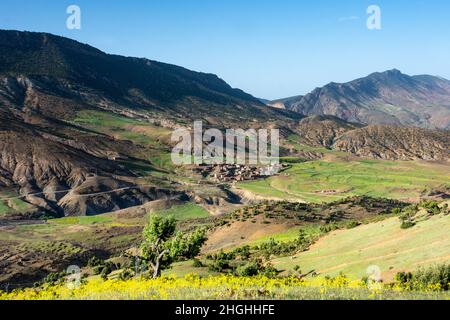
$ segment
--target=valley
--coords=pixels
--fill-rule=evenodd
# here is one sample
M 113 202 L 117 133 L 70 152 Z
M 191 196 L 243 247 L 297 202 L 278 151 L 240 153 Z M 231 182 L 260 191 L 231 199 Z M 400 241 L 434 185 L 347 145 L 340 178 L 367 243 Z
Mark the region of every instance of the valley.
M 417 76 L 412 79 L 396 71 L 375 74 L 346 85 L 333 84 L 308 95 L 279 100 L 271 107 L 211 74 L 200 73 L 155 61 L 111 55 L 72 40 L 47 34 L 0 30 L 0 289 L 29 287 L 60 275 L 70 265 L 78 265 L 88 280 L 116 280 L 133 270 L 127 251 L 137 251 L 143 240 L 142 232 L 150 216 L 173 217 L 181 234 L 189 235 L 198 228 L 204 228 L 207 238 L 198 255 L 176 261 L 162 272 L 163 276 L 183 277 L 193 273 L 200 276 L 252 275 L 303 278 L 313 281 L 319 276 L 338 277 L 341 272 L 355 281 L 364 278 L 370 265 L 378 265 L 384 284 L 392 283 L 398 272 L 413 272 L 418 268 L 450 263 L 448 200 L 450 196 L 450 177 L 448 116 L 450 99 L 448 80 Z M 280 129 L 280 153 L 281 171 L 270 177 L 260 175 L 257 167 L 175 165 L 171 159 L 173 130 L 179 128 L 191 129 L 194 120 L 203 120 L 208 128 Z M 420 117 L 407 114 L 384 96 L 367 97 L 366 84 L 376 85 L 383 94 L 387 85 L 400 97 L 394 101 L 406 107 L 413 105 Z M 435 112 L 428 116 L 418 112 L 429 97 Z M 375 101 L 377 105 L 359 105 L 359 100 Z M 350 106 L 354 112 L 341 111 L 342 105 Z M 354 90 L 361 94 L 355 104 Z M 97 258 L 99 265 L 90 265 Z M 329 106 L 322 110 L 326 100 Z

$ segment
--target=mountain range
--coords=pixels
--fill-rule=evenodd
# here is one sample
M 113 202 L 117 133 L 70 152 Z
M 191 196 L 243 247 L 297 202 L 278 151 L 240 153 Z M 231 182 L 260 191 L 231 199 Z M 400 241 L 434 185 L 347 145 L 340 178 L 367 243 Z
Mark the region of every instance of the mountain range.
M 306 116 L 315 115 L 332 115 L 344 120 L 363 124 L 394 125 L 414 126 L 432 129 L 450 129 L 450 81 L 443 78 L 429 75 L 409 76 L 395 69 L 384 72 L 378 72 L 362 78 L 346 83 L 331 83 L 316 89 L 306 95 L 272 101 L 267 104 L 269 105 L 294 111 Z
M 140 133 L 167 131 L 180 127 L 191 127 L 194 120 L 204 120 L 206 126 L 221 128 L 281 128 L 282 140 L 292 135 L 298 136 L 303 144 L 350 152 L 360 156 L 396 160 L 424 159 L 429 160 L 448 160 L 450 135 L 448 130 L 430 130 L 436 128 L 449 129 L 450 82 L 437 77 L 425 76 L 409 77 L 395 70 L 377 74 L 345 84 L 332 84 L 314 91 L 310 94 L 277 101 L 275 107 L 269 107 L 258 99 L 238 89 L 234 89 L 216 75 L 191 71 L 184 68 L 146 59 L 111 55 L 79 42 L 45 33 L 10 31 L 0 31 L 0 200 L 6 195 L 27 194 L 22 199 L 33 207 L 26 218 L 48 214 L 57 215 L 89 215 L 109 212 L 142 204 L 155 199 L 192 196 L 172 182 L 162 177 L 154 159 L 162 160 L 164 155 L 170 154 L 170 139 L 154 138 L 151 144 L 141 138 Z M 144 185 L 137 183 L 140 176 L 136 169 L 145 167 L 153 173 L 153 182 Z M 94 117 L 87 119 L 96 125 L 86 126 L 77 121 L 84 114 L 102 115 L 108 119 L 103 122 Z M 120 121 L 126 124 L 122 131 L 112 125 Z M 399 125 L 420 126 L 425 128 L 403 127 Z M 107 123 L 107 130 L 101 127 Z

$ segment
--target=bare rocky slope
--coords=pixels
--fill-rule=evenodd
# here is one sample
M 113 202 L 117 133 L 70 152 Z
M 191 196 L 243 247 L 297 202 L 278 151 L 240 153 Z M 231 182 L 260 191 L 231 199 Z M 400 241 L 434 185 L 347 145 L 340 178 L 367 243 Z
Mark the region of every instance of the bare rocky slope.
M 135 186 L 133 182 L 134 174 L 119 163 L 108 159 L 107 154 L 113 150 L 117 153 L 121 148 L 130 150 L 134 146 L 122 145 L 113 141 L 108 142 L 108 138 L 86 133 L 81 133 L 66 128 L 65 133 L 71 135 L 64 137 L 62 132 L 53 132 L 28 123 L 6 112 L 0 112 L 2 120 L 0 127 L 0 188 L 14 191 L 10 197 L 14 197 L 15 192 L 26 195 L 23 199 L 34 207 L 29 215 L 21 215 L 21 218 L 29 218 L 45 214 L 54 216 L 71 215 L 90 215 L 113 211 L 131 206 L 138 205 L 160 197 L 168 197 L 176 193 L 169 190 L 160 190 L 156 188 Z M 100 144 L 95 141 L 100 138 L 104 141 Z M 90 139 L 90 143 L 82 143 Z M 34 122 L 39 118 L 34 117 Z
M 302 142 L 311 146 L 322 147 L 352 153 L 359 156 L 378 159 L 395 160 L 413 160 L 417 159 L 439 161 L 448 161 L 450 158 L 450 131 L 446 130 L 432 130 L 415 127 L 411 127 L 388 125 L 376 125 L 364 126 L 357 124 L 347 122 L 332 116 L 313 116 L 301 120 L 298 125 L 298 134 Z
M 269 108 L 250 95 L 238 89 L 234 89 L 215 75 L 196 72 L 176 66 L 149 60 L 110 55 L 87 45 L 51 34 L 0 30 L 0 190 L 2 194 L 0 198 L 26 195 L 22 200 L 32 205 L 32 210 L 19 218 L 28 218 L 44 215 L 87 215 L 103 213 L 138 205 L 155 199 L 183 196 L 173 188 L 161 188 L 157 182 L 153 185 L 136 185 L 136 173 L 127 169 L 125 163 L 138 153 L 140 147 L 133 142 L 118 140 L 110 136 L 90 131 L 73 123 L 78 113 L 85 110 L 104 111 L 168 127 L 191 126 L 194 120 L 204 120 L 207 124 L 219 126 L 249 126 L 257 120 L 261 123 L 284 122 L 302 118 L 293 112 Z
M 433 160 L 450 160 L 450 132 L 445 130 L 440 131 L 436 130 L 429 130 L 411 127 L 387 126 L 374 125 L 347 132 L 340 136 L 333 144 L 333 148 L 337 150 L 353 153 L 360 156 L 382 159 L 395 160 L 410 160 L 414 159 Z
M 300 120 L 298 127 L 299 135 L 306 144 L 313 146 L 330 148 L 338 137 L 349 131 L 362 127 L 361 125 L 349 123 L 333 116 L 313 116 Z
M 39 108 L 43 114 L 51 106 L 51 112 L 59 112 L 61 117 L 69 113 L 68 106 L 83 108 L 90 105 L 120 112 L 148 117 L 156 117 L 167 121 L 171 119 L 197 120 L 204 119 L 214 123 L 221 123 L 250 121 L 254 118 L 269 120 L 283 119 L 283 115 L 294 116 L 291 112 L 267 107 L 257 99 L 238 89 L 231 88 L 227 83 L 215 75 L 191 71 L 181 67 L 150 60 L 107 54 L 90 46 L 65 38 L 43 33 L 8 31 L 0 31 L 0 75 L 6 91 L 14 91 L 7 97 L 17 104 L 24 103 L 29 89 L 40 93 L 41 99 L 45 97 L 46 101 L 29 101 L 29 108 Z

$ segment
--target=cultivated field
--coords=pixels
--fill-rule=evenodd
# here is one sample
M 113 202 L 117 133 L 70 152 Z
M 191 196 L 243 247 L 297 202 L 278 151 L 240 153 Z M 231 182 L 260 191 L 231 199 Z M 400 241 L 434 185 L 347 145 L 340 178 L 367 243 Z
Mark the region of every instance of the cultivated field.
M 348 159 L 340 155 L 329 160 L 322 160 L 293 164 L 291 168 L 279 175 L 263 180 L 239 183 L 238 187 L 260 196 L 275 197 L 282 199 L 297 199 L 309 202 L 330 202 L 350 196 L 361 195 L 391 198 L 405 200 L 417 200 L 423 191 L 450 182 L 449 166 L 416 161 L 395 161 Z

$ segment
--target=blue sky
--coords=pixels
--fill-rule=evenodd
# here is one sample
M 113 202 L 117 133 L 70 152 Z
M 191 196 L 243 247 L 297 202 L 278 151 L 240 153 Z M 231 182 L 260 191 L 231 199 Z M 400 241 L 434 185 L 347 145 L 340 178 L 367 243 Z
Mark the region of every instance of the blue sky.
M 371 0 L 317 0 L 313 1 L 289 0 L 268 1 L 239 0 L 148 0 L 144 1 L 70 0 L 0 0 L 0 28 L 48 32 L 72 38 L 110 53 L 147 58 L 180 65 L 198 71 L 215 73 L 232 85 L 259 97 L 271 99 L 306 93 L 329 82 L 343 82 L 375 72 L 395 68 L 409 74 L 432 74 L 450 78 L 450 0 Z M 66 26 L 66 8 L 73 3 L 81 7 L 82 14 L 82 30 L 68 30 Z M 367 7 L 372 4 L 380 5 L 382 15 L 382 30 L 367 30 Z

